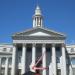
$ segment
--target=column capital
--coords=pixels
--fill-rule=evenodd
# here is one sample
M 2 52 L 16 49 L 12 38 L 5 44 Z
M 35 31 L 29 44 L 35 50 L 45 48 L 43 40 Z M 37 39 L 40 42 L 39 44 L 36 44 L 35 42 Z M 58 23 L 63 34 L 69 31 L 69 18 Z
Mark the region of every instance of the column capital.
M 65 47 L 65 44 L 63 42 L 62 47 Z
M 24 46 L 26 46 L 26 43 L 21 44 Z
M 36 43 L 32 43 L 32 46 L 36 46 Z
M 52 46 L 53 47 L 55 47 L 57 45 L 53 43 Z
M 42 46 L 45 47 L 46 45 L 46 43 L 43 43 Z

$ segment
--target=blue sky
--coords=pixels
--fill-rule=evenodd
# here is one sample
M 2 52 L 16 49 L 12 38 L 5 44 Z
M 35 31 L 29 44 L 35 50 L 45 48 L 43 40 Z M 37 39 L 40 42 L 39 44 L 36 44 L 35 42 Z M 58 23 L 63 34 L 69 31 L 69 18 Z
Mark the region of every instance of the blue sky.
M 22 31 L 32 27 L 32 17 L 37 4 L 37 0 L 0 0 L 0 43 L 12 43 L 12 39 L 11 36 L 13 33 Z M 70 44 L 75 43 L 75 0 L 38 0 L 38 3 L 42 11 L 42 13 L 44 17 L 44 23 L 45 27 L 55 30 L 55 31 L 65 33 L 67 37 L 67 43 Z

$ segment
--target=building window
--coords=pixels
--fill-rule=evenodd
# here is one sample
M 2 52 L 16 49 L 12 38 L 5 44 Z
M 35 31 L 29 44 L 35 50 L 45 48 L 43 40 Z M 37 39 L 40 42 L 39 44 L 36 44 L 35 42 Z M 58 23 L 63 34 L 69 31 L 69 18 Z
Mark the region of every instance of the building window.
M 18 63 L 21 63 L 21 56 L 19 56 L 18 59 Z
M 4 56 L 1 61 L 1 64 L 4 65 L 5 65 L 6 59 Z
M 74 52 L 74 48 L 71 48 L 71 52 Z
M 56 63 L 60 63 L 60 57 L 56 57 Z
M 71 58 L 71 61 L 74 66 L 75 64 L 75 57 Z
M 12 63 L 12 58 L 10 56 L 9 61 L 9 65 L 13 64 Z
M 18 74 L 16 75 L 21 75 L 21 69 L 18 69 L 18 73 L 17 71 Z
M 61 75 L 61 69 L 57 69 L 57 75 Z
M 11 75 L 11 68 L 9 68 L 8 71 L 8 75 Z
M 7 49 L 8 48 L 3 48 L 3 51 L 6 51 Z
M 14 49 L 10 48 L 10 52 L 14 51 L 12 50 Z
M 56 48 L 56 62 L 59 63 L 60 63 L 61 52 L 61 48 L 62 47 L 58 46 Z
M 21 63 L 22 51 L 18 51 L 18 63 Z
M 5 73 L 5 68 L 1 68 L 1 75 L 4 75 Z
M 73 75 L 75 75 L 75 68 L 73 68 Z

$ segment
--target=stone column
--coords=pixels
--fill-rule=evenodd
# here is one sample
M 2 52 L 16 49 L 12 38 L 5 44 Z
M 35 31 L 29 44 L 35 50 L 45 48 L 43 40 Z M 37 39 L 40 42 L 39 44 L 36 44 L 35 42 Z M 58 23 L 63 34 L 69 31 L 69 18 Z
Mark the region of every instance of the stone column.
M 12 59 L 12 70 L 11 75 L 16 75 L 17 74 L 17 70 L 16 72 L 17 68 L 17 64 L 18 66 L 17 61 L 17 49 L 16 44 L 13 44 L 13 48 Z
M 52 61 L 53 71 L 53 75 L 57 75 L 57 71 L 56 62 L 56 53 L 55 44 L 52 44 Z
M 49 75 L 53 75 L 53 71 L 52 62 L 49 66 Z
M 35 27 L 35 19 L 33 17 L 33 27 Z
M 5 69 L 5 75 L 8 75 L 9 64 L 8 63 L 9 58 L 7 56 L 6 60 Z
M 0 58 L 0 75 L 1 75 L 1 56 Z
M 46 67 L 46 47 L 44 43 L 42 46 L 42 52 L 43 56 L 42 61 L 42 67 Z M 46 75 L 46 69 L 44 69 L 42 73 L 42 75 Z
M 67 71 L 66 60 L 66 53 L 65 44 L 62 44 L 62 68 L 63 74 L 61 75 L 67 75 Z
M 73 70 L 71 64 L 69 67 L 70 73 L 69 71 L 69 75 L 73 75 Z
M 43 28 L 43 20 L 41 18 L 41 25 Z
M 25 67 L 26 63 L 26 44 L 23 44 L 22 51 L 22 61 L 21 59 L 22 63 L 22 74 L 26 73 L 25 72 L 26 66 Z
M 32 44 L 32 61 L 30 65 L 30 71 L 35 72 L 35 70 L 31 68 L 35 65 L 36 59 L 36 44 Z
M 36 45 L 34 43 L 32 46 L 32 64 L 35 64 L 36 58 Z
M 37 18 L 35 18 L 36 22 L 35 20 L 36 24 L 35 24 L 37 27 Z

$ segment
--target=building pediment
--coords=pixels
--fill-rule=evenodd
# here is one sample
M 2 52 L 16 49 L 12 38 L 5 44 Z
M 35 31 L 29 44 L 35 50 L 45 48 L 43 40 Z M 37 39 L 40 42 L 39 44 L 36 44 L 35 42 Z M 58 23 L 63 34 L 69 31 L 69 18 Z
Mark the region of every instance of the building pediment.
M 17 33 L 13 35 L 13 40 L 16 36 L 16 38 L 21 37 L 25 37 L 23 38 L 28 37 L 61 37 L 59 38 L 65 37 L 65 35 L 54 31 L 52 30 L 41 28 L 35 28 L 25 31 Z
M 38 32 L 36 32 L 29 35 L 30 36 L 52 36 L 48 34 L 40 31 Z

